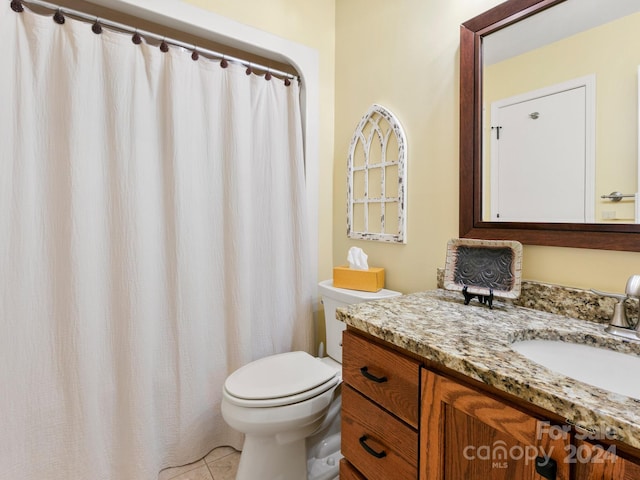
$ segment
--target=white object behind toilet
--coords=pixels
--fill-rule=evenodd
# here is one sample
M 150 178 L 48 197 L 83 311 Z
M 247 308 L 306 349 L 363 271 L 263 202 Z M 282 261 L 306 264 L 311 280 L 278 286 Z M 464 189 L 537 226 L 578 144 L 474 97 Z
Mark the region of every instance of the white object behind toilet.
M 342 364 L 342 333 L 346 328 L 346 324 L 336 318 L 336 309 L 359 303 L 376 300 L 395 297 L 402 295 L 400 292 L 384 289 L 382 289 L 377 292 L 370 292 L 351 290 L 335 287 L 333 285 L 333 280 L 326 280 L 319 283 L 319 292 L 324 306 L 326 330 L 327 350 L 327 355 Z

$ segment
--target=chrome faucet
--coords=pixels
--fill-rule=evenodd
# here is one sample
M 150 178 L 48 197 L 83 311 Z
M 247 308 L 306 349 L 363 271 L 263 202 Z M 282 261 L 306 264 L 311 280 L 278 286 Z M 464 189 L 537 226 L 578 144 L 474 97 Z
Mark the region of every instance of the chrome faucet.
M 624 295 L 614 293 L 602 292 L 597 290 L 591 289 L 592 292 L 600 295 L 617 299 L 618 301 L 614 307 L 613 314 L 609 323 L 605 330 L 606 332 L 632 340 L 640 341 L 640 317 L 634 323 L 628 319 L 625 306 L 625 303 L 629 298 L 640 299 L 640 275 L 632 275 L 627 282 Z
M 628 298 L 632 298 L 640 301 L 640 275 L 632 275 L 628 280 L 626 286 L 625 292 Z M 640 312 L 635 324 L 635 328 L 636 334 L 640 339 Z

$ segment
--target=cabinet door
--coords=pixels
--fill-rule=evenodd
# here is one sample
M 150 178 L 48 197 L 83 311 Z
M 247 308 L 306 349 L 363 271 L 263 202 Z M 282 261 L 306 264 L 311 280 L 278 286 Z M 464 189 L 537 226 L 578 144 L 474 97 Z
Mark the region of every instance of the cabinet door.
M 569 464 L 565 462 L 570 438 L 560 428 L 551 429 L 547 423 L 538 421 L 530 415 L 475 390 L 429 371 L 423 369 L 420 455 L 420 480 L 542 480 L 546 478 L 569 480 Z M 536 457 L 549 457 L 555 461 L 557 470 L 555 476 L 542 476 L 536 472 Z
M 570 462 L 574 464 L 575 472 L 575 478 L 581 480 L 635 480 L 640 479 L 640 464 L 624 459 L 615 454 L 615 447 L 604 446 L 600 447 L 581 440 L 576 440 L 575 444 L 571 448 Z

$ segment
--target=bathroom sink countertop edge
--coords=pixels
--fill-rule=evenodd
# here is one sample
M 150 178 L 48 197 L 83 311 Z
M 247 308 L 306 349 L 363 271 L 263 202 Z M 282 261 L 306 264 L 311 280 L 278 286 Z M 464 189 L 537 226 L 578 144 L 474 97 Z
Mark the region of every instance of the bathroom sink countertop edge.
M 607 348 L 625 353 L 640 355 L 640 343 L 626 341 L 607 334 L 601 324 L 497 302 L 491 309 L 475 300 L 466 306 L 460 293 L 438 289 L 389 299 L 352 305 L 338 310 L 337 317 L 348 325 L 440 365 L 512 395 L 558 415 L 569 421 L 597 432 L 596 439 L 615 439 L 636 449 L 640 448 L 640 400 L 604 390 L 552 371 L 516 352 L 511 348 L 514 342 L 533 339 L 556 340 Z

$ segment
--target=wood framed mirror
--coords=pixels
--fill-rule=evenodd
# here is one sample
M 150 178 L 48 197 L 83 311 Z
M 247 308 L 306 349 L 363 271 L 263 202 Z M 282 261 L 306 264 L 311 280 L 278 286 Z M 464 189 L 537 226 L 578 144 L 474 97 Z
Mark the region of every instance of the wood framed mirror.
M 640 224 L 632 222 L 628 223 L 587 223 L 520 221 L 488 221 L 483 213 L 486 183 L 483 177 L 483 153 L 485 149 L 485 127 L 483 123 L 486 106 L 483 99 L 484 63 L 483 41 L 486 37 L 541 13 L 550 11 L 561 5 L 576 0 L 508 0 L 462 24 L 460 34 L 460 190 L 459 236 L 466 238 L 517 240 L 524 244 L 630 251 L 640 251 Z M 608 2 L 599 2 L 605 10 L 609 8 Z M 636 143 L 638 131 L 636 112 L 635 123 Z M 637 142 L 632 148 L 637 152 Z

